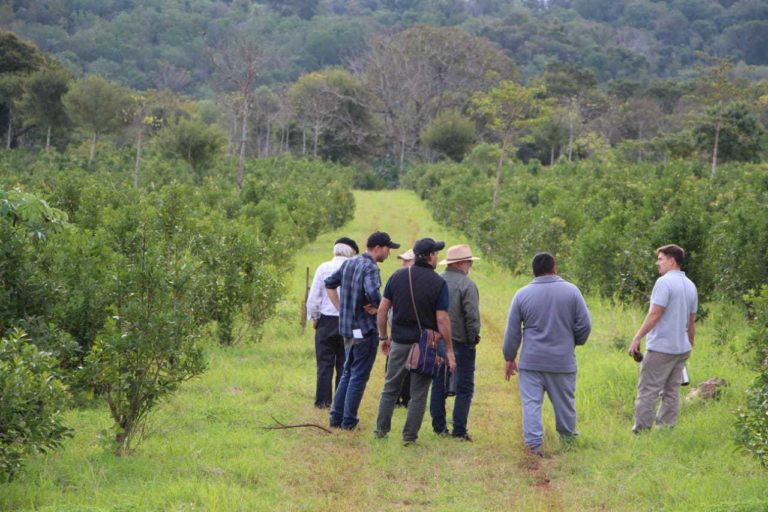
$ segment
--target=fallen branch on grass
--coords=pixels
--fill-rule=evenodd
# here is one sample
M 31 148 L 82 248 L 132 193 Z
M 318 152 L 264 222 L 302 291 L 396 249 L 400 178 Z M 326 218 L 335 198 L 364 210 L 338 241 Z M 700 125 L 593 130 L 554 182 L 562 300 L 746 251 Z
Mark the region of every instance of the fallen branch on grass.
M 333 433 L 332 431 L 324 427 L 314 423 L 294 424 L 288 425 L 283 423 L 279 421 L 273 416 L 271 416 L 272 420 L 278 425 L 272 426 L 260 427 L 261 429 L 270 430 L 278 430 L 294 428 L 310 427 L 314 427 L 324 431 L 329 434 Z

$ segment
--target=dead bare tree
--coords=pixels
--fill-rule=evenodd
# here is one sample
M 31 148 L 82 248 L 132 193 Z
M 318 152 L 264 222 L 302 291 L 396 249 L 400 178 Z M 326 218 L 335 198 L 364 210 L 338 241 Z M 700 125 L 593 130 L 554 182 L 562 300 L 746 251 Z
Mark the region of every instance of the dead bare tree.
M 240 104 L 240 117 L 241 121 L 237 183 L 238 188 L 242 188 L 244 180 L 244 166 L 248 132 L 249 109 L 258 78 L 264 62 L 264 54 L 260 47 L 250 35 L 244 32 L 238 32 L 223 46 L 210 52 L 213 63 L 217 71 L 227 88 L 237 92 L 237 100 Z

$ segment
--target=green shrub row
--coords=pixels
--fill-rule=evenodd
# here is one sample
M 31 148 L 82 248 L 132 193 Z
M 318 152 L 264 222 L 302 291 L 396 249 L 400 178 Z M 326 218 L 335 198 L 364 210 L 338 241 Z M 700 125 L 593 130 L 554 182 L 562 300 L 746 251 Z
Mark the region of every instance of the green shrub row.
M 21 329 L 30 343 L 56 361 L 56 375 L 74 391 L 101 396 L 107 403 L 115 425 L 114 437 L 118 452 L 125 453 L 152 407 L 184 382 L 205 370 L 206 361 L 197 339 L 205 332 L 214 332 L 221 344 L 232 344 L 246 333 L 254 339 L 282 296 L 284 279 L 292 265 L 292 252 L 324 231 L 343 225 L 354 212 L 350 170 L 328 164 L 287 158 L 249 162 L 248 178 L 241 191 L 222 173 L 212 173 L 197 184 L 183 168 L 177 170 L 178 180 L 171 179 L 164 165 L 145 188 L 133 188 L 124 174 L 106 169 L 85 170 L 69 157 L 57 155 L 50 161 L 31 159 L 28 167 L 8 168 L 26 156 L 0 154 L 0 328 L 4 332 Z

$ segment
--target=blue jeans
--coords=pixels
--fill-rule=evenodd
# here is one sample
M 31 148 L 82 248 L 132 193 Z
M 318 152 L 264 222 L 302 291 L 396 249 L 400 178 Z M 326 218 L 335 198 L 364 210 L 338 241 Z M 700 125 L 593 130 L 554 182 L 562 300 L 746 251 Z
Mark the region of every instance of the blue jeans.
M 456 393 L 453 414 L 453 435 L 457 437 L 466 435 L 469 411 L 474 391 L 474 380 L 476 353 L 476 344 L 454 343 L 453 347 L 456 360 Z M 433 380 L 430 404 L 430 413 L 432 417 L 433 431 L 440 433 L 447 430 L 446 413 L 446 397 L 444 381 L 447 366 L 443 366 Z
M 362 340 L 345 339 L 345 361 L 342 376 L 336 391 L 330 413 L 330 426 L 353 429 L 359 421 L 357 414 L 376 356 L 378 345 L 378 336 L 377 331 L 372 331 Z

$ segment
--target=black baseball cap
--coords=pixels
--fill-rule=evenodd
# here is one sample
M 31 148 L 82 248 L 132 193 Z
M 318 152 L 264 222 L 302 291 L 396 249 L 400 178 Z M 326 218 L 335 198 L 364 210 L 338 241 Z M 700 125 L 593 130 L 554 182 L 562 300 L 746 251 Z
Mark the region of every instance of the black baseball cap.
M 436 241 L 431 238 L 421 238 L 416 241 L 413 248 L 414 253 L 418 256 L 426 256 L 433 252 L 437 252 L 445 248 L 445 243 L 442 241 Z
M 356 242 L 352 239 L 348 237 L 341 237 L 334 242 L 334 245 L 339 244 L 344 244 L 350 247 L 354 250 L 356 254 L 359 254 L 359 248 Z
M 396 249 L 400 247 L 400 244 L 393 242 L 390 236 L 386 232 L 378 231 L 371 234 L 368 239 L 367 243 L 367 247 L 370 248 L 377 246 L 387 246 L 391 248 Z

